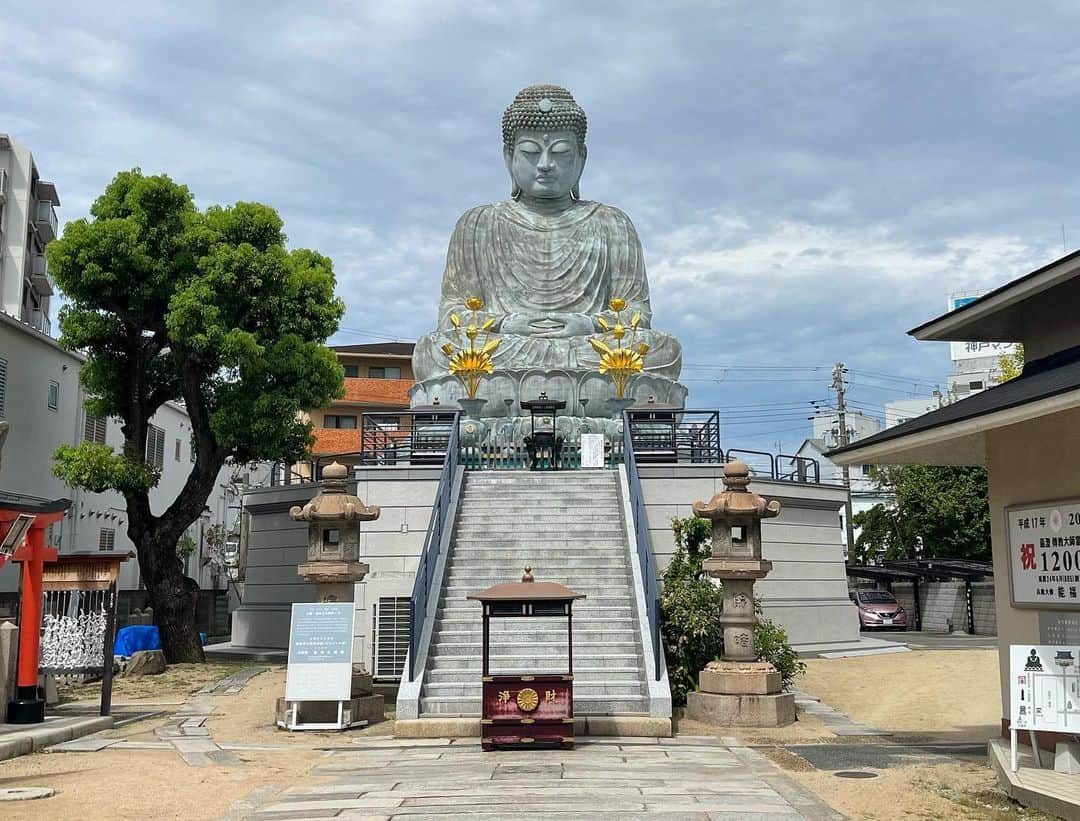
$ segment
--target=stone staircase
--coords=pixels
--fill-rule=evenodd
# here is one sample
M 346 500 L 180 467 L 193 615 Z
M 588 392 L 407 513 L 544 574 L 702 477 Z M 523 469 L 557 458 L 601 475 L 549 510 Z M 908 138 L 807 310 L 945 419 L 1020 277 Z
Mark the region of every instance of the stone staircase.
M 648 689 L 634 595 L 631 556 L 620 504 L 617 475 L 611 471 L 582 471 L 543 473 L 518 471 L 473 471 L 466 473 L 421 692 L 420 716 L 476 716 L 480 715 L 481 641 L 480 604 L 465 598 L 499 582 L 520 580 L 524 565 L 531 564 L 536 581 L 558 581 L 588 596 L 574 605 L 574 699 L 576 716 L 649 714 Z M 492 619 L 492 673 L 566 672 L 566 621 L 560 618 Z

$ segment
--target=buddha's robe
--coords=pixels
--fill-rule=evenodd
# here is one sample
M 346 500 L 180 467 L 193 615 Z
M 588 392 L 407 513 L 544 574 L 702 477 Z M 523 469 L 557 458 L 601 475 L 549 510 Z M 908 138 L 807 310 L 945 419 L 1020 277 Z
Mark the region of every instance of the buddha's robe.
M 447 359 L 439 349 L 447 340 L 459 347 L 461 339 L 449 320 L 452 313 L 465 314 L 465 300 L 476 295 L 484 300 L 483 314 L 499 318 L 522 314 L 539 319 L 549 315 L 577 314 L 591 319 L 608 311 L 608 303 L 614 296 L 626 300 L 625 322 L 637 311 L 642 317 L 634 342 L 647 342 L 651 348 L 645 358 L 646 372 L 676 381 L 681 368 L 681 346 L 672 336 L 650 329 L 651 308 L 641 243 L 629 218 L 619 209 L 595 202 L 579 201 L 557 216 L 538 215 L 513 200 L 472 208 L 459 219 L 450 240 L 436 332 L 419 339 L 414 354 L 414 372 L 420 382 L 447 374 Z M 493 359 L 497 370 L 520 372 L 533 369 L 595 370 L 599 359 L 588 338 L 601 335 L 598 329 L 576 336 L 543 337 L 526 333 L 499 333 L 502 342 Z

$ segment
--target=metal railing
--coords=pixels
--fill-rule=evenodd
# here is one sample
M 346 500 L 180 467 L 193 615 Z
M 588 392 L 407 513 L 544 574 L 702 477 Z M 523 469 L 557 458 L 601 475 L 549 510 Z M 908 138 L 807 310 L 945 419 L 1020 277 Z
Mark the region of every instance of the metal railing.
M 533 454 L 525 443 L 509 435 L 496 435 L 493 440 L 479 445 L 463 446 L 461 459 L 467 470 L 525 470 L 533 467 Z M 576 470 L 581 468 L 581 440 L 568 439 L 560 441 L 557 451 L 557 464 L 553 463 L 556 458 L 556 448 L 549 445 L 537 448 L 535 456 L 537 461 L 536 470 Z M 605 439 L 604 448 L 604 468 L 615 469 L 622 462 L 623 438 L 612 441 Z
M 636 458 L 640 463 L 714 463 L 721 460 L 719 412 L 714 410 L 686 410 L 658 406 L 654 408 L 633 408 L 624 412 L 630 430 Z
M 361 415 L 359 463 L 364 466 L 395 465 L 442 465 L 453 430 L 455 441 L 458 427 L 459 409 L 447 406 L 446 410 L 398 411 L 390 413 L 365 413 Z
M 663 651 L 661 640 L 659 591 L 656 572 L 641 486 L 637 470 L 637 463 L 632 435 L 632 426 L 624 411 L 624 461 L 626 470 L 637 555 L 645 592 L 646 608 L 653 648 L 653 664 L 655 679 L 659 681 L 661 677 L 661 655 Z
M 459 463 L 458 414 L 453 412 L 436 493 L 410 599 L 410 630 L 408 664 L 408 681 L 414 681 L 417 655 L 430 601 L 432 583 L 445 532 L 453 525 L 450 511 L 453 487 Z

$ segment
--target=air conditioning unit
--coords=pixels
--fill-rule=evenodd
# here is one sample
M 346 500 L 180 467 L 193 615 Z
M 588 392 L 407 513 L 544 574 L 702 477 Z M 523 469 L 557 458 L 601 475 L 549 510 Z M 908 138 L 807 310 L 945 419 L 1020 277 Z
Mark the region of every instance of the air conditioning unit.
M 410 596 L 384 596 L 377 599 L 374 609 L 374 638 L 373 647 L 374 655 L 373 676 L 374 680 L 401 680 L 410 642 Z

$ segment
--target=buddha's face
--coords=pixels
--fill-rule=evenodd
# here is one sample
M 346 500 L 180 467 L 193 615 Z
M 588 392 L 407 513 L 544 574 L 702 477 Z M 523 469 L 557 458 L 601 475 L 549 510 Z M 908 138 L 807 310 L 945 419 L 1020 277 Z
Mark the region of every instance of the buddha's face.
M 505 151 L 507 166 L 514 182 L 524 195 L 540 199 L 556 199 L 568 197 L 579 181 L 585 162 L 585 148 L 580 145 L 576 134 L 570 130 L 555 131 L 521 130 L 515 137 L 513 148 Z

